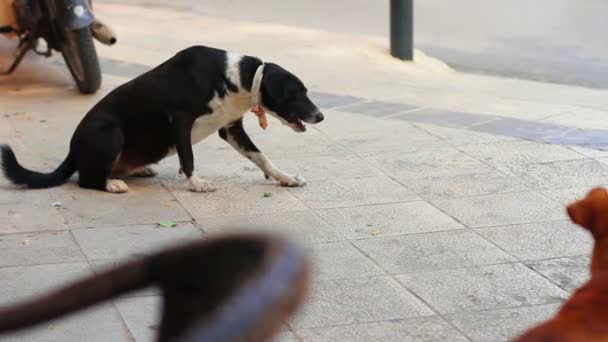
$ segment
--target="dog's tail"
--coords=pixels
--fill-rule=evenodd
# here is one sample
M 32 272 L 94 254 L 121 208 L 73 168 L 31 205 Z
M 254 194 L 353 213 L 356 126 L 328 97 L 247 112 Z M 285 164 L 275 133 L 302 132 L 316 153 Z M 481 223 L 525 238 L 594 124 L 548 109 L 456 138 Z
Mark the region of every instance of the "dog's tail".
M 145 287 L 150 281 L 150 276 L 144 260 L 136 260 L 121 266 L 81 280 L 63 288 L 53 291 L 42 297 L 33 299 L 24 303 L 20 303 L 4 308 L 0 308 L 0 332 L 12 332 L 59 317 L 90 306 L 133 290 Z
M 5 177 L 15 184 L 20 185 L 24 185 L 30 188 L 47 188 L 57 186 L 63 184 L 75 173 L 76 169 L 69 154 L 56 170 L 50 173 L 42 173 L 29 170 L 20 165 L 11 147 L 7 145 L 2 145 L 0 148 L 2 167 Z

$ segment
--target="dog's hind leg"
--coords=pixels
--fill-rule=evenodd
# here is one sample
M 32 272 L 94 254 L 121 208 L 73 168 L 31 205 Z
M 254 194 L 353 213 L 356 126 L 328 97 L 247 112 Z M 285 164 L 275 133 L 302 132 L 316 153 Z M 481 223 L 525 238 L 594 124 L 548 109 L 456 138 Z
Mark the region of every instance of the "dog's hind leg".
M 303 186 L 307 183 L 303 177 L 286 173 L 273 165 L 273 164 L 255 145 L 251 140 L 244 129 L 242 120 L 240 120 L 220 129 L 219 134 L 222 139 L 226 141 L 242 155 L 249 159 L 263 171 L 266 177 L 271 177 L 277 180 L 282 186 L 297 187 Z
M 79 136 L 75 145 L 78 149 L 76 153 L 78 166 L 79 178 L 78 183 L 81 187 L 116 193 L 123 193 L 128 191 L 128 187 L 124 181 L 110 178 L 120 159 L 121 151 L 123 147 L 124 140 L 121 129 L 115 126 L 106 126 L 101 129 L 96 130 L 95 134 Z

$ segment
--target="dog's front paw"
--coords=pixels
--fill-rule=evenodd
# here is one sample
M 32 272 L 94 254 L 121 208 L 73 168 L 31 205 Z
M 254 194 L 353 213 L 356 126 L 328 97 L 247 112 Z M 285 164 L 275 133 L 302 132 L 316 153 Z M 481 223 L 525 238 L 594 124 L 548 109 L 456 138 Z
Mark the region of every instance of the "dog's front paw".
M 216 188 L 213 183 L 210 182 L 206 180 L 198 178 L 199 177 L 191 177 L 189 180 L 189 190 L 193 192 L 197 192 L 201 193 L 212 192 L 216 190 Z
M 280 177 L 279 176 L 278 180 L 281 186 L 292 187 L 301 187 L 305 185 L 306 185 L 306 181 L 303 177 L 296 175 L 285 175 Z

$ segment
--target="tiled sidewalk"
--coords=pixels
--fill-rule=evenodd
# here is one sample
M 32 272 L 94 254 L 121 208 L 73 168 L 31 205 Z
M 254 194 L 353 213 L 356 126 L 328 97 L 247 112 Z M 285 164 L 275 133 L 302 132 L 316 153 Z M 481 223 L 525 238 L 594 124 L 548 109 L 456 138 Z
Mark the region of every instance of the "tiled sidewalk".
M 130 179 L 130 192 L 124 196 L 87 191 L 70 184 L 45 191 L 0 191 L 0 214 L 4 223 L 0 231 L 0 302 L 7 303 L 33 295 L 80 275 L 86 274 L 165 245 L 237 227 L 249 229 L 278 229 L 307 246 L 314 261 L 315 278 L 310 299 L 297 318 L 287 324 L 279 340 L 325 341 L 502 340 L 555 312 L 560 302 L 585 279 L 591 239 L 566 219 L 563 205 L 608 178 L 604 157 L 583 155 L 586 150 L 523 140 L 513 136 L 478 131 L 470 128 L 503 119 L 425 109 L 321 93 L 313 95 L 324 109 L 328 120 L 306 134 L 298 135 L 272 121 L 268 132 L 260 132 L 253 119 L 247 121 L 252 137 L 281 167 L 309 178 L 309 186 L 287 190 L 266 182 L 258 170 L 215 137 L 196 146 L 198 172 L 216 181 L 220 187 L 214 194 L 187 193 L 184 181 L 177 179 L 177 159 L 161 162 L 159 179 Z M 148 289 L 67 319 L 47 324 L 25 334 L 1 337 L 0 341 L 128 341 L 151 341 L 156 328 L 157 292 Z M 47 149 L 29 137 L 42 125 L 60 126 L 61 117 L 33 112 L 37 120 L 21 120 L 11 114 L 1 120 L 15 132 L 23 132 L 21 154 L 35 167 L 35 155 Z M 155 224 L 162 221 L 180 222 L 176 228 L 160 228 Z M 64 151 L 46 151 L 59 161 Z M 52 207 L 51 202 L 61 202 L 61 208 Z
M 18 87 L 0 83 L 0 136 L 14 147 L 22 164 L 35 170 L 51 170 L 64 158 L 74 127 L 99 96 L 163 59 L 168 53 L 197 42 L 263 55 L 297 69 L 316 90 L 312 95 L 325 112 L 327 120 L 299 135 L 271 120 L 268 131 L 261 131 L 251 115 L 246 126 L 256 144 L 286 171 L 303 175 L 309 182 L 306 187 L 286 189 L 265 180 L 261 172 L 215 135 L 195 147 L 196 170 L 219 185 L 217 192 L 206 194 L 189 193 L 184 180 L 177 178 L 177 158 L 171 157 L 158 165 L 159 177 L 152 179 L 129 179 L 130 193 L 119 195 L 82 190 L 73 183 L 52 189 L 21 191 L 0 183 L 0 305 L 39 294 L 55 286 L 166 245 L 232 229 L 275 229 L 306 246 L 315 265 L 311 297 L 298 316 L 284 326 L 279 341 L 503 341 L 555 312 L 564 298 L 587 278 L 591 239 L 583 230 L 569 223 L 563 205 L 581 196 L 593 186 L 608 183 L 608 145 L 607 96 L 599 91 L 451 73 L 417 72 L 416 66 L 404 66 L 385 59 L 382 51 L 368 41 L 316 32 L 201 17 L 197 14 L 167 10 L 100 4 L 99 11 L 112 19 L 121 34 L 121 45 L 99 49 L 105 74 L 103 92 L 92 97 L 73 95 L 63 65 L 54 70 L 44 61 L 15 77 Z M 0 336 L 1 341 L 152 341 L 157 328 L 158 292 L 147 289 L 66 319 L 46 324 L 20 335 Z M 160 228 L 158 222 L 178 222 L 175 228 Z

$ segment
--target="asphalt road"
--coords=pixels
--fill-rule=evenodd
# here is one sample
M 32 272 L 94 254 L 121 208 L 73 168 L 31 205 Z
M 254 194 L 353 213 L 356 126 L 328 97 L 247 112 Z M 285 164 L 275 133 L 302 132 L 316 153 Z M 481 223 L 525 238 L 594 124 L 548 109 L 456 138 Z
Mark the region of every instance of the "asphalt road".
M 512 77 L 608 89 L 608 44 L 604 33 L 608 31 L 608 3 L 604 0 L 512 0 L 508 1 L 488 0 L 417 0 L 415 4 L 415 39 L 417 47 L 461 70 Z M 306 1 L 286 0 L 164 0 L 98 0 L 97 2 L 137 3 L 146 6 L 167 6 L 191 10 L 207 15 L 251 21 L 283 24 L 330 31 L 388 37 L 388 0 L 310 0 Z M 104 18 L 110 24 L 112 18 Z

